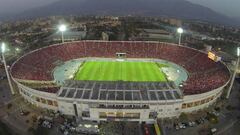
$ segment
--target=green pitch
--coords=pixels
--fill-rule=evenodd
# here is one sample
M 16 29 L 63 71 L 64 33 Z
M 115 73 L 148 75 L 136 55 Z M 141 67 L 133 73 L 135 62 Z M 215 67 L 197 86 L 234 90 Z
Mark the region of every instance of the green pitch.
M 107 81 L 156 81 L 162 81 L 160 82 L 166 81 L 166 79 L 163 72 L 160 70 L 159 65 L 158 65 L 153 62 L 142 62 L 116 61 L 89 61 L 87 62 L 86 62 L 82 65 L 81 66 L 75 75 L 74 79 L 77 80 L 86 80 Z

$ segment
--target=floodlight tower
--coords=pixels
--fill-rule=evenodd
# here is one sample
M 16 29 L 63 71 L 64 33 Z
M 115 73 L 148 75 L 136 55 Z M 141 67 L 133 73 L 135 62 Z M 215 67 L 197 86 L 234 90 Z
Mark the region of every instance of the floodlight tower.
M 9 85 L 12 95 L 15 95 L 15 93 L 13 89 L 12 83 L 11 82 L 11 78 L 10 78 L 7 66 L 4 53 L 5 53 L 6 49 L 6 47 L 5 43 L 2 43 L 1 48 L 2 55 L 2 59 L 5 69 L 5 70 L 7 77 Z
M 66 25 L 63 24 L 58 27 L 58 28 L 62 35 L 61 39 L 62 37 L 62 43 L 64 43 L 64 33 L 67 29 Z
M 177 33 L 179 33 L 179 40 L 178 45 L 182 44 L 181 43 L 181 36 L 183 32 L 183 30 L 180 26 L 177 30 Z
M 230 95 L 233 85 L 236 75 L 239 65 L 240 57 L 240 47 L 238 47 L 237 50 L 237 58 L 238 56 L 237 61 L 234 71 L 234 72 L 232 76 L 229 88 L 229 90 L 228 90 L 226 98 L 228 99 Z
M 21 50 L 19 48 L 15 48 L 15 51 L 18 52 Z

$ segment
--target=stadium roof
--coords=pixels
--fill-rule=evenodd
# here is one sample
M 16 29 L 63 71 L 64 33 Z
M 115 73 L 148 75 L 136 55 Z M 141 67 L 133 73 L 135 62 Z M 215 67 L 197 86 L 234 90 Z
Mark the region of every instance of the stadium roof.
M 181 99 L 182 95 L 179 89 L 171 82 L 165 83 L 167 82 L 127 82 L 119 81 L 115 82 L 97 81 L 80 81 L 68 80 L 61 89 L 58 94 L 58 97 L 63 98 L 70 98 L 88 100 L 109 100 L 122 101 L 120 100 L 127 101 L 141 101 L 141 100 L 145 101 L 149 100 L 151 101 L 168 100 L 172 100 Z

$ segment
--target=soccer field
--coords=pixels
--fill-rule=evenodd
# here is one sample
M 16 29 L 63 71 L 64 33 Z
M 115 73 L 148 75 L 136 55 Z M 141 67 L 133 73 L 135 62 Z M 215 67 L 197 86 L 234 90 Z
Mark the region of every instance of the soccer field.
M 166 79 L 163 72 L 162 72 L 158 66 L 158 65 L 153 62 L 142 62 L 116 61 L 89 61 L 87 62 L 86 62 L 82 65 L 81 66 L 75 75 L 74 79 L 77 80 L 86 80 L 107 81 L 155 81 L 159 81 L 163 82 L 167 80 Z

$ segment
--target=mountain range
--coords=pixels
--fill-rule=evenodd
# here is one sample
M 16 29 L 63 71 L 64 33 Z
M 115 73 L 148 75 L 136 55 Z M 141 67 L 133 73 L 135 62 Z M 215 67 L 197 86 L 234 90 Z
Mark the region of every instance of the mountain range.
M 42 17 L 54 15 L 103 15 L 124 16 L 130 15 L 135 16 L 164 16 L 180 18 L 184 19 L 199 20 L 228 25 L 238 25 L 239 21 L 216 12 L 206 7 L 200 5 L 194 4 L 185 0 L 60 0 L 49 5 L 29 10 L 13 15 L 10 17 L 4 17 L 10 19 L 12 18 L 17 19 L 23 18 Z

